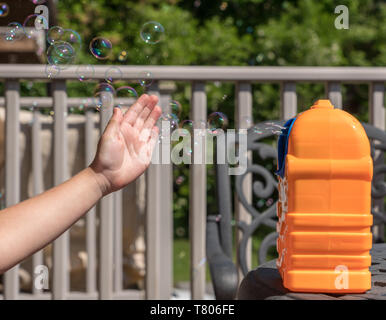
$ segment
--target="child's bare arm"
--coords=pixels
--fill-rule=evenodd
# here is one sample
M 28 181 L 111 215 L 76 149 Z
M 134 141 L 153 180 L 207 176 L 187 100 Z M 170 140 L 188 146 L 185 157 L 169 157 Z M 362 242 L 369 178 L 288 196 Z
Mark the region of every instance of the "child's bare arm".
M 99 142 L 96 157 L 91 165 L 69 180 L 35 197 L 3 210 L 0 213 L 0 273 L 4 272 L 22 260 L 45 246 L 60 235 L 88 211 L 102 196 L 126 186 L 144 172 L 150 163 L 152 151 L 158 137 L 158 129 L 155 124 L 161 113 L 160 107 L 156 105 L 159 99 L 155 96 L 142 95 L 132 107 L 123 115 L 120 109 L 114 107 L 114 113 Z

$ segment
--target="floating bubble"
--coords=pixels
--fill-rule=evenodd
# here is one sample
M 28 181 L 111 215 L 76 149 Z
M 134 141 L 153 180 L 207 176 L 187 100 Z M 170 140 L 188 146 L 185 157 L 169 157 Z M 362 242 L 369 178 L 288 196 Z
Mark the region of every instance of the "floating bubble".
M 251 117 L 247 116 L 246 116 L 242 118 L 240 123 L 240 127 L 243 128 L 248 128 L 252 126 L 253 122 Z
M 265 201 L 262 199 L 260 199 L 257 203 L 257 207 L 260 208 L 264 206 Z
M 266 122 L 264 123 L 260 123 L 254 126 L 252 129 L 256 134 L 269 134 L 280 135 L 285 127 L 283 127 L 279 125 L 272 122 Z
M 77 32 L 71 29 L 64 29 L 61 35 L 61 40 L 66 42 L 70 44 L 74 49 L 75 51 L 79 51 L 80 50 L 82 46 L 82 42 L 81 37 Z
M 153 21 L 149 21 L 144 24 L 140 32 L 140 37 L 141 35 L 142 40 L 149 44 L 155 44 L 162 40 L 164 36 L 164 28 L 159 22 Z
M 74 59 L 75 55 L 75 51 L 73 47 L 68 43 L 67 42 L 59 41 L 49 47 L 47 51 L 47 59 L 49 63 L 50 64 L 59 66 L 62 68 L 67 65 L 72 63 Z
M 0 3 L 0 18 L 5 17 L 9 14 L 9 7 L 7 3 Z
M 45 72 L 48 78 L 55 78 L 60 72 L 60 68 L 56 65 L 47 64 L 45 70 Z
M 118 59 L 121 63 L 122 62 L 126 61 L 128 56 L 127 51 L 123 50 L 124 51 L 121 51 L 118 57 Z
M 112 50 L 112 45 L 111 43 L 108 39 L 100 37 L 95 37 L 97 38 L 92 39 L 89 46 L 90 51 L 94 57 L 100 60 L 104 60 L 109 58 L 111 54 Z
M 174 114 L 170 113 L 163 113 L 160 118 L 161 121 L 168 121 L 170 124 L 170 131 L 171 131 L 175 130 L 178 126 L 179 121 L 178 117 Z
M 185 233 L 185 228 L 181 227 L 177 227 L 176 230 L 176 235 L 180 237 L 181 237 L 185 236 L 186 232 Z M 185 251 L 181 251 L 179 254 L 179 258 L 183 259 L 186 255 Z
M 43 4 L 47 1 L 45 0 L 31 0 L 34 4 L 39 5 L 39 4 Z
M 138 95 L 135 89 L 129 86 L 122 86 L 116 90 L 116 94 L 117 98 L 135 98 L 135 100 L 138 96 Z M 124 103 L 120 103 L 116 106 L 121 107 L 128 107 L 129 105 Z
M 180 116 L 182 109 L 181 105 L 178 101 L 174 100 L 173 99 L 170 103 L 170 109 L 171 113 L 175 114 L 178 118 Z
M 106 91 L 99 91 L 101 92 L 97 92 L 94 96 L 96 108 L 99 112 L 104 106 L 111 106 L 113 101 L 113 96 Z
M 110 83 L 111 84 L 115 81 L 123 80 L 122 79 L 123 75 L 121 70 L 117 67 L 110 67 L 110 68 L 106 70 L 105 74 L 105 78 L 106 82 Z
M 54 26 L 50 28 L 47 33 L 47 39 L 48 43 L 52 45 L 56 43 L 57 42 L 61 41 L 63 33 L 64 33 L 64 29 L 58 26 Z
M 140 85 L 144 87 L 150 87 L 153 82 L 153 76 L 151 72 L 147 71 L 141 71 L 138 76 Z
M 12 41 L 19 40 L 23 38 L 25 34 L 24 29 L 20 23 L 16 22 L 12 22 L 8 24 L 5 35 L 5 40 L 8 41 Z
M 113 86 L 112 85 L 108 83 L 103 82 L 98 84 L 97 85 L 94 90 L 94 94 L 105 91 L 109 92 L 114 95 L 115 94 L 115 90 Z
M 272 205 L 274 201 L 272 200 L 274 199 L 270 198 L 266 201 L 266 206 L 268 206 L 268 207 Z
M 24 21 L 23 25 L 25 33 L 28 38 L 37 38 L 37 34 L 41 31 L 42 33 L 45 28 L 48 28 L 48 23 L 45 17 L 41 15 L 36 14 L 32 14 L 27 17 Z
M 190 135 L 191 135 L 192 137 L 194 128 L 193 123 L 193 121 L 189 120 L 185 120 L 181 122 L 179 127 L 182 129 L 183 129 L 187 130 Z M 182 132 L 182 136 L 186 136 L 189 134 L 183 133 Z
M 86 109 L 92 106 L 94 102 L 92 98 L 84 98 L 83 100 L 82 98 L 82 103 L 80 104 L 79 109 L 82 110 Z
M 91 65 L 79 65 L 76 70 L 76 74 L 77 74 L 79 80 L 83 82 L 86 81 L 90 80 L 94 75 L 95 73 L 94 67 Z
M 208 126 L 212 133 L 216 134 L 219 129 L 225 130 L 227 128 L 228 124 L 228 119 L 226 115 L 224 113 L 220 112 L 214 112 L 208 116 Z
M 177 177 L 176 181 L 175 181 L 177 185 L 181 185 L 184 181 L 185 180 L 184 176 L 180 176 L 178 177 Z

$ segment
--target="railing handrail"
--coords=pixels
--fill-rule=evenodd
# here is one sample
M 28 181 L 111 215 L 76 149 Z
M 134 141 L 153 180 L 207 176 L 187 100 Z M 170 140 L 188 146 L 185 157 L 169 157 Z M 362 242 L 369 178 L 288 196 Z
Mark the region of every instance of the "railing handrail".
M 150 71 L 154 80 L 217 81 L 268 81 L 272 82 L 295 81 L 300 81 L 321 82 L 330 81 L 349 82 L 386 81 L 386 67 L 314 67 L 310 66 L 290 67 L 283 67 L 279 66 L 269 67 L 241 66 L 152 66 L 145 65 L 136 66 L 118 66 L 122 73 L 122 79 L 139 80 L 141 71 Z M 0 64 L 0 79 L 47 79 L 46 66 L 38 64 Z M 71 65 L 62 70 L 52 79 L 77 79 L 77 65 Z M 106 72 L 112 65 L 93 65 L 95 73 L 89 77 L 96 80 L 105 78 Z

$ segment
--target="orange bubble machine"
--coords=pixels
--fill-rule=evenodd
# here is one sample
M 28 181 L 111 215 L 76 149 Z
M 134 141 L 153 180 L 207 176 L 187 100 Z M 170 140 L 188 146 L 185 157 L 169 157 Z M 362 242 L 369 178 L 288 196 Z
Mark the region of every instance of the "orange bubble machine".
M 368 269 L 371 264 L 370 250 L 372 246 L 371 184 L 373 167 L 369 141 L 363 127 L 357 119 L 343 110 L 335 109 L 329 100 L 318 100 L 310 109 L 287 121 L 278 142 L 278 171 L 279 199 L 277 207 L 277 230 L 279 234 L 277 241 L 278 258 L 276 263 L 285 287 L 291 291 L 300 292 L 351 293 L 360 293 L 371 289 L 371 274 Z

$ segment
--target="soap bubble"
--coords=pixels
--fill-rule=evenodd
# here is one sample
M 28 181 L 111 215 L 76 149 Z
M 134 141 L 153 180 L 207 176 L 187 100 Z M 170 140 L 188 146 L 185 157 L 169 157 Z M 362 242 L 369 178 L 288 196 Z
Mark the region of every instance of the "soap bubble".
M 262 122 L 264 123 L 260 123 L 254 126 L 252 129 L 256 134 L 269 134 L 280 135 L 285 127 L 279 125 L 272 122 Z
M 6 17 L 9 13 L 9 8 L 8 4 L 4 3 L 0 3 L 0 17 Z
M 123 75 L 121 70 L 117 67 L 110 67 L 110 68 L 106 70 L 105 74 L 105 78 L 106 82 L 110 83 L 111 84 L 115 81 L 123 80 L 122 79 Z
M 138 95 L 135 89 L 129 86 L 122 86 L 116 90 L 116 94 L 117 98 L 135 98 L 135 100 L 138 96 Z M 121 103 L 116 106 L 121 107 L 123 107 L 130 106 L 124 103 Z
M 100 37 L 95 37 L 97 38 L 92 39 L 90 43 L 89 48 L 91 52 L 94 57 L 100 60 L 104 60 L 109 58 L 111 54 L 112 50 L 112 45 L 110 41 L 108 39 Z
M 82 46 L 82 42 L 81 37 L 77 32 L 71 29 L 64 29 L 61 35 L 61 40 L 66 42 L 70 44 L 74 49 L 76 51 L 80 50 Z
M 175 181 L 177 185 L 181 185 L 184 181 L 185 180 L 184 176 L 180 176 L 178 177 L 177 177 L 176 181 Z
M 90 80 L 93 77 L 95 73 L 94 67 L 91 65 L 79 65 L 77 68 L 76 73 L 78 77 L 79 80 L 83 82 L 86 81 Z
M 126 61 L 128 56 L 127 51 L 123 50 L 124 51 L 121 51 L 118 57 L 118 59 L 121 63 L 122 62 Z
M 47 1 L 45 0 L 31 0 L 34 4 L 38 5 L 43 4 Z
M 180 116 L 182 109 L 181 105 L 178 101 L 174 100 L 173 99 L 170 103 L 170 109 L 171 113 L 175 114 L 178 118 Z
M 56 43 L 57 42 L 61 41 L 63 33 L 64 33 L 64 29 L 58 26 L 54 26 L 50 28 L 47 33 L 47 39 L 48 43 L 52 45 Z
M 110 94 L 109 95 L 107 91 L 99 91 L 101 92 L 97 92 L 94 96 L 96 107 L 96 108 L 99 112 L 104 106 L 108 106 L 112 105 L 113 99 L 113 95 Z
M 47 64 L 45 70 L 45 72 L 48 78 L 54 78 L 60 73 L 60 69 L 59 67 L 55 65 Z
M 27 17 L 24 22 L 23 25 L 25 32 L 25 33 L 28 38 L 32 38 L 36 37 L 37 33 L 41 32 L 45 32 L 43 30 L 48 27 L 48 23 L 45 17 L 41 15 L 36 14 L 32 14 Z
M 81 103 L 79 107 L 80 110 L 83 110 L 89 108 L 93 106 L 95 101 L 91 98 L 84 98 Z
M 5 39 L 6 41 L 10 41 L 19 40 L 23 38 L 25 34 L 24 29 L 20 23 L 16 22 L 12 22 L 8 24 L 5 35 Z
M 170 124 L 170 131 L 171 131 L 175 130 L 178 126 L 179 121 L 177 116 L 171 113 L 163 113 L 160 118 L 161 121 L 168 121 Z
M 153 82 L 153 77 L 151 72 L 147 71 L 142 71 L 138 76 L 140 85 L 144 87 L 150 87 Z
M 220 112 L 214 112 L 208 116 L 208 126 L 211 131 L 216 134 L 219 129 L 225 130 L 228 125 L 228 119 L 226 115 L 224 113 Z
M 193 128 L 194 130 L 193 121 L 191 120 L 185 120 L 180 123 L 180 128 L 183 129 L 187 130 L 192 137 L 193 134 Z M 182 133 L 182 136 L 187 136 L 187 134 L 186 133 Z
M 240 122 L 240 127 L 243 128 L 248 128 L 252 126 L 253 122 L 251 117 L 247 116 L 246 116 L 242 118 Z
M 74 59 L 75 55 L 75 51 L 72 46 L 68 43 L 67 42 L 59 41 L 49 47 L 47 51 L 47 59 L 49 63 L 50 64 L 59 66 L 62 68 L 67 65 L 72 63 Z
M 105 91 L 109 92 L 114 95 L 115 94 L 115 90 L 113 86 L 108 83 L 105 83 L 104 82 L 97 84 L 97 85 L 94 90 L 94 94 Z
M 142 40 L 149 44 L 155 44 L 162 40 L 164 35 L 164 27 L 158 22 L 154 21 L 150 21 L 145 23 L 142 27 L 140 34 Z

